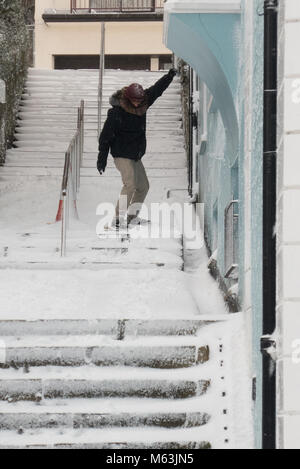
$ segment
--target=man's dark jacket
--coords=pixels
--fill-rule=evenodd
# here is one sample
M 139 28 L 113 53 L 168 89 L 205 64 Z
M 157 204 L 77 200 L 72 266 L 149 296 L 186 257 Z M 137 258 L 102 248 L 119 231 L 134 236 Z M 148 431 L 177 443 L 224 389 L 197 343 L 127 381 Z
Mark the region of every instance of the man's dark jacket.
M 111 97 L 110 103 L 113 107 L 108 110 L 108 116 L 99 139 L 99 152 L 98 161 L 104 169 L 106 167 L 109 150 L 113 157 L 119 157 L 131 159 L 137 161 L 141 159 L 146 151 L 146 111 L 168 87 L 174 78 L 174 74 L 170 72 L 159 80 L 151 87 L 145 90 L 144 113 L 139 115 L 126 111 L 120 99 L 122 95 L 122 89 Z

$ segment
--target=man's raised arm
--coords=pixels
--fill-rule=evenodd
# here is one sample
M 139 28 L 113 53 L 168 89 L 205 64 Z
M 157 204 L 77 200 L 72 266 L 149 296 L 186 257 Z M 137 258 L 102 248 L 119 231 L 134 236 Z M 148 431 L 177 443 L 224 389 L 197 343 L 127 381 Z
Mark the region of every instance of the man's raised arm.
M 169 86 L 172 82 L 177 72 L 175 69 L 171 69 L 168 73 L 161 78 L 151 87 L 145 90 L 145 91 L 148 96 L 148 105 L 150 106 L 155 102 L 158 97 L 160 97 L 163 93 Z

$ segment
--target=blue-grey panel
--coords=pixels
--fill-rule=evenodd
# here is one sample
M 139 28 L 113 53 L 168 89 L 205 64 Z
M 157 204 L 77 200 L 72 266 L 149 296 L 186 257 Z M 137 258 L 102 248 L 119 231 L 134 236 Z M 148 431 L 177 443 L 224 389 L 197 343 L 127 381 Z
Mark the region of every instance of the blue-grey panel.
M 189 63 L 207 85 L 214 97 L 216 105 L 220 111 L 226 133 L 226 157 L 231 165 L 235 162 L 239 147 L 239 132 L 237 115 L 233 96 L 235 95 L 238 72 L 238 49 L 239 21 L 240 15 L 222 14 L 171 14 L 169 22 L 167 37 L 167 47 L 173 50 L 176 55 Z

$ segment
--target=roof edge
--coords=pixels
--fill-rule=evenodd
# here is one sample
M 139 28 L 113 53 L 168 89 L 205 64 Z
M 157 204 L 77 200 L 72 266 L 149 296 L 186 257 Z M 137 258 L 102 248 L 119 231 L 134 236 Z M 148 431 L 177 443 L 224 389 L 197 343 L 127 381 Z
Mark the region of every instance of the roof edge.
M 164 8 L 166 13 L 218 13 L 237 14 L 241 13 L 241 0 L 168 0 Z

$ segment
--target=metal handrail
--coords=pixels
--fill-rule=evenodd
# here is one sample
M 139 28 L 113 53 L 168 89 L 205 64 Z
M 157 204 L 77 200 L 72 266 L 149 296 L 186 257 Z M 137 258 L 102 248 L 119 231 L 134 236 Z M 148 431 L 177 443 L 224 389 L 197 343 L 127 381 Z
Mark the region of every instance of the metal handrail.
M 101 42 L 100 51 L 99 72 L 98 97 L 98 139 L 100 136 L 102 124 L 102 115 L 103 93 L 103 82 L 105 67 L 105 23 L 101 23 Z
M 226 206 L 225 210 L 224 231 L 225 229 L 224 237 L 225 247 L 224 245 L 225 263 L 225 278 L 230 278 L 235 279 L 236 277 L 238 266 L 238 261 L 236 257 L 237 251 L 236 253 L 235 225 L 235 221 L 238 221 L 239 216 L 234 211 L 234 206 L 239 204 L 239 200 L 233 200 Z
M 72 209 L 78 219 L 77 206 L 77 201 L 80 188 L 80 172 L 82 163 L 84 144 L 84 101 L 82 100 L 79 108 L 78 109 L 77 130 L 70 143 L 65 155 L 65 160 L 63 176 L 62 180 L 61 197 L 62 221 L 61 236 L 61 255 L 63 258 L 66 254 L 66 246 L 67 230 L 69 225 L 70 213 L 70 205 L 71 196 L 73 204 Z

